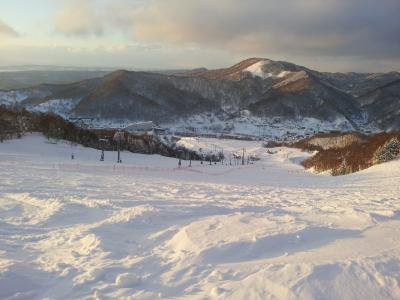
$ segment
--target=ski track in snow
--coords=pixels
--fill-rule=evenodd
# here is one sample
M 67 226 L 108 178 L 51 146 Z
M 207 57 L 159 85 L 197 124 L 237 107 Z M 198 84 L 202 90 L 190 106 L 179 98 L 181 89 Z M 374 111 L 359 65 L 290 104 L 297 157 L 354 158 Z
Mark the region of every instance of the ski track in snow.
M 123 165 L 114 165 L 116 153 L 106 152 L 106 162 L 99 162 L 99 151 L 62 142 L 50 145 L 40 134 L 32 135 L 0 144 L 0 299 L 293 299 L 400 299 L 400 160 L 381 165 L 348 176 L 334 177 L 306 172 L 296 162 L 309 155 L 294 149 L 279 148 L 274 155 L 268 155 L 258 142 L 200 139 L 186 139 L 181 142 L 191 148 L 217 145 L 231 151 L 244 147 L 262 158 L 254 164 L 242 166 L 201 165 L 195 161 L 190 169 L 186 161 L 179 170 L 175 159 L 165 157 L 122 153 Z M 71 151 L 77 159 L 71 161 Z

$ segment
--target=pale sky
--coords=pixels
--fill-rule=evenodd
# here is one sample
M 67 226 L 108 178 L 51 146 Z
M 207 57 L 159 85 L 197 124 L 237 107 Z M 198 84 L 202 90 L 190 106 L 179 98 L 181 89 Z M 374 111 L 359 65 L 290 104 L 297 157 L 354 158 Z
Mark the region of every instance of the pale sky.
M 183 0 L 0 0 L 0 65 L 14 65 L 29 64 L 92 67 L 104 67 L 154 69 L 206 67 L 211 68 L 228 66 L 248 57 L 260 57 L 289 61 L 322 71 L 362 71 L 367 72 L 400 70 L 400 0 Z

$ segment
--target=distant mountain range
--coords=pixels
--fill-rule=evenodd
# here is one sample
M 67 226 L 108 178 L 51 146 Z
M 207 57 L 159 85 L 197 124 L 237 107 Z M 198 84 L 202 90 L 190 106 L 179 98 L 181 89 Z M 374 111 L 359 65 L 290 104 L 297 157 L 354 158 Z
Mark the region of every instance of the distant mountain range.
M 50 70 L 38 67 L 29 69 L 25 69 L 22 67 L 10 67 L 0 69 L 0 89 L 6 90 L 26 88 L 45 83 L 58 84 L 65 84 L 86 79 L 104 76 L 112 71 L 109 70 L 91 70 L 67 69 L 57 68 Z
M 92 74 L 96 77 L 65 84 L 40 84 L 28 88 L 0 91 L 0 103 L 23 106 L 31 110 L 52 111 L 64 116 L 89 117 L 101 120 L 123 120 L 133 121 L 153 120 L 170 127 L 202 130 L 251 133 L 266 127 L 276 131 L 283 130 L 287 124 L 297 129 L 305 127 L 309 131 L 318 126 L 313 130 L 384 130 L 400 128 L 400 72 L 370 74 L 352 73 L 332 73 L 320 72 L 287 62 L 258 58 L 250 58 L 231 67 L 217 70 L 198 69 L 189 71 L 161 72 L 137 72 L 120 70 L 109 74 Z

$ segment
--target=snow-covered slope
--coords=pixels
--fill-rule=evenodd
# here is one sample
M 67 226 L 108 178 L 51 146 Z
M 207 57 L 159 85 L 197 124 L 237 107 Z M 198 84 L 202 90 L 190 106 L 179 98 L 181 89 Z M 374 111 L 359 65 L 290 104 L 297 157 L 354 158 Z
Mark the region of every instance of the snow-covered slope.
M 248 72 L 252 74 L 253 76 L 263 78 L 263 79 L 268 78 L 274 76 L 270 73 L 264 74 L 263 67 L 270 61 L 266 61 L 262 60 L 250 66 L 243 71 Z
M 0 299 L 7 299 L 286 299 L 400 299 L 400 187 L 400 161 L 383 164 L 349 176 L 333 177 L 306 172 L 297 163 L 309 154 L 286 148 L 273 149 L 274 154 L 267 154 L 258 142 L 192 139 L 181 140 L 186 146 L 212 149 L 215 145 L 231 151 L 245 147 L 249 153 L 257 153 L 261 160 L 252 165 L 238 166 L 207 165 L 194 162 L 191 168 L 186 161 L 179 170 L 176 160 L 171 158 L 122 153 L 123 164 L 115 165 L 116 153 L 106 152 L 106 162 L 99 162 L 100 152 L 64 143 L 52 144 L 37 134 L 0 144 Z M 76 155 L 71 161 L 71 152 Z
M 28 98 L 33 93 L 27 90 L 11 91 L 6 91 L 0 90 L 0 105 L 15 105 L 20 103 Z M 44 97 L 47 95 L 44 93 L 40 96 Z
M 274 62 L 270 60 L 264 59 L 250 66 L 243 70 L 244 72 L 248 72 L 254 76 L 255 77 L 259 77 L 263 79 L 272 78 L 284 78 L 293 73 L 293 72 L 286 69 L 283 66 L 277 67 L 278 62 Z

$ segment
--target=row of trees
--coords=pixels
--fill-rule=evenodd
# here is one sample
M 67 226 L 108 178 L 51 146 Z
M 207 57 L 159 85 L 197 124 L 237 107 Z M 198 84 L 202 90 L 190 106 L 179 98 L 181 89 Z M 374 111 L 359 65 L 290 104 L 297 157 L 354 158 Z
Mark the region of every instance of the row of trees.
M 319 172 L 331 170 L 332 175 L 343 175 L 359 171 L 380 163 L 386 162 L 394 159 L 400 156 L 400 133 L 381 133 L 364 137 L 362 141 L 352 143 L 342 148 L 318 149 L 318 153 L 310 158 L 304 161 L 303 164 L 306 168 L 313 168 Z
M 53 139 L 57 140 L 62 139 L 87 146 L 98 147 L 98 137 L 92 132 L 88 130 L 80 128 L 58 116 L 53 114 L 41 113 L 33 113 L 23 109 L 0 106 L 0 141 L 21 136 L 28 132 L 41 132 L 49 139 Z
M 134 135 L 124 132 L 119 133 L 119 140 L 115 139 L 116 130 L 90 130 L 79 127 L 57 115 L 49 113 L 35 113 L 19 108 L 12 108 L 4 106 L 0 106 L 0 140 L 1 142 L 7 139 L 18 138 L 29 132 L 41 132 L 50 140 L 56 141 L 63 140 L 89 147 L 111 151 L 115 151 L 119 148 L 125 150 L 136 153 L 153 154 L 160 154 L 165 156 L 176 157 L 181 154 L 181 149 L 175 147 L 162 142 L 157 136 L 149 135 Z M 200 156 L 193 152 L 187 150 L 184 152 L 186 156 L 190 155 L 191 158 L 200 160 Z

